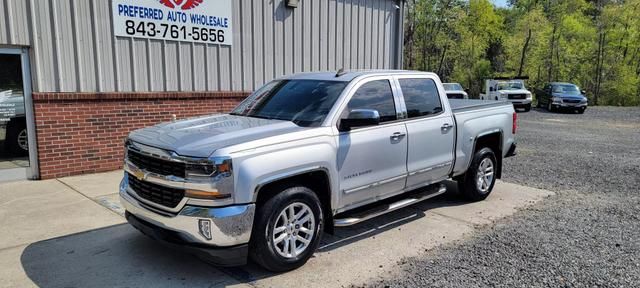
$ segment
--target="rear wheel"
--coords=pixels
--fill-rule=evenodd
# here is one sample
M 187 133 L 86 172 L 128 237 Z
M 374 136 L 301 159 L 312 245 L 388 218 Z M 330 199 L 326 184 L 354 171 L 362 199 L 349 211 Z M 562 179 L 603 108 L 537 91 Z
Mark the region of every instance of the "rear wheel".
M 492 149 L 485 147 L 476 152 L 470 166 L 464 176 L 458 180 L 458 186 L 461 190 L 463 196 L 469 200 L 474 201 L 478 201 L 486 199 L 492 191 L 495 184 L 496 178 L 497 162 L 496 157 Z
M 323 226 L 322 209 L 317 195 L 310 189 L 300 186 L 294 186 L 283 190 L 268 200 L 259 207 L 256 215 L 250 243 L 250 256 L 254 262 L 268 270 L 276 272 L 281 272 L 295 269 L 305 264 L 315 251 L 320 241 Z

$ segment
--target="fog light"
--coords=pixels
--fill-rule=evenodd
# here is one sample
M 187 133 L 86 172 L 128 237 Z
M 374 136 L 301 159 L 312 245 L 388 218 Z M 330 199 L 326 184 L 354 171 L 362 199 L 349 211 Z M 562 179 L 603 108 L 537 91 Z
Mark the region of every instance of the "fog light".
M 211 221 L 208 219 L 200 219 L 198 223 L 199 228 L 199 232 L 202 236 L 208 240 L 210 240 L 212 239 L 211 232 Z

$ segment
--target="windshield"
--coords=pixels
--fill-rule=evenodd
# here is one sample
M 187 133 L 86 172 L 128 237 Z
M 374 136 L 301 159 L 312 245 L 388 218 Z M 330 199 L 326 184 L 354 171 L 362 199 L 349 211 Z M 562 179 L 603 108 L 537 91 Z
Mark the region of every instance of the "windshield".
M 445 90 L 448 91 L 459 91 L 464 90 L 462 86 L 460 84 L 456 83 L 444 83 L 443 85 Z
M 232 111 L 231 115 L 238 115 L 250 117 L 291 121 L 300 126 L 309 127 L 319 126 L 324 120 L 348 82 L 338 81 L 312 80 L 276 80 L 265 85 L 246 99 Z
M 559 85 L 553 85 L 553 93 L 557 93 L 573 95 L 581 95 L 580 89 L 576 86 L 571 84 L 561 84 Z
M 515 90 L 524 89 L 524 86 L 522 82 L 501 82 L 497 84 L 497 90 Z

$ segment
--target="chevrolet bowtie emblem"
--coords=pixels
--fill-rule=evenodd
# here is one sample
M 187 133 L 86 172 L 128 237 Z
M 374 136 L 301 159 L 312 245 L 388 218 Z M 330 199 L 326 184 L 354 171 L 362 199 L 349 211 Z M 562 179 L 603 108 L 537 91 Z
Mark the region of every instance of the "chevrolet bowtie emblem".
M 136 171 L 132 174 L 139 180 L 144 180 L 146 177 L 146 173 L 142 171 L 138 170 L 139 171 Z

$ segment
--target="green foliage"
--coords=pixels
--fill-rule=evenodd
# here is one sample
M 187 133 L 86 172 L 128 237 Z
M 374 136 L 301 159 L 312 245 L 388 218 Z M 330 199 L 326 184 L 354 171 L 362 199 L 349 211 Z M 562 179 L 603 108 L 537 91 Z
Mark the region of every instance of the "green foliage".
M 471 95 L 478 95 L 484 79 L 493 76 L 529 75 L 529 87 L 539 87 L 550 81 L 572 82 L 586 90 L 591 104 L 610 105 L 640 105 L 640 16 L 640 0 L 610 1 L 570 0 L 511 0 L 510 8 L 496 8 L 487 0 L 409 0 L 405 37 L 405 66 L 409 69 L 435 71 L 444 81 L 459 82 L 471 90 Z

